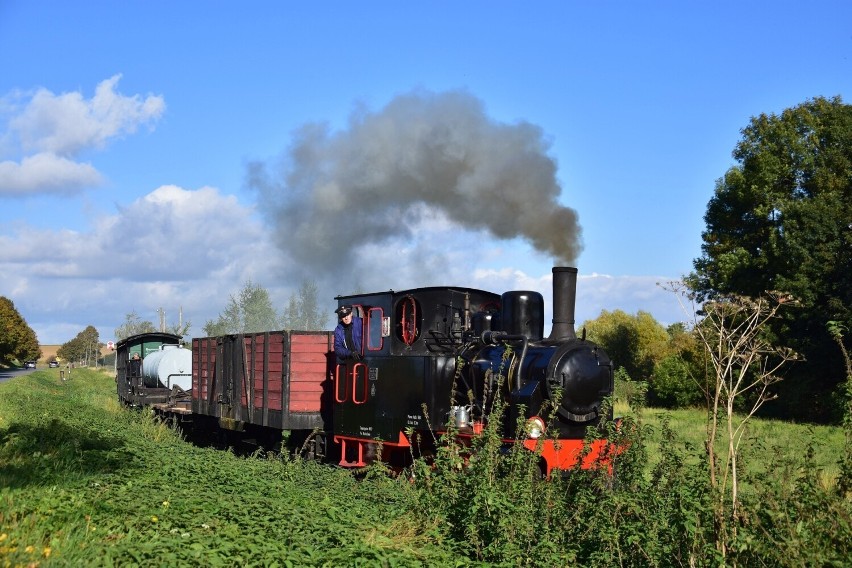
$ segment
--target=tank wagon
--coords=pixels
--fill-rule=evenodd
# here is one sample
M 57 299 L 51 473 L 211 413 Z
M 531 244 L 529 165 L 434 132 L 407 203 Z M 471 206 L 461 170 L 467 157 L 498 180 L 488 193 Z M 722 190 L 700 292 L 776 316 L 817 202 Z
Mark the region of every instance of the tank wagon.
M 172 333 L 160 332 L 150 332 L 127 337 L 116 344 L 116 381 L 119 401 L 127 406 L 141 406 L 164 405 L 168 407 L 177 407 L 184 410 L 188 407 L 191 378 L 191 352 L 180 344 L 181 337 Z

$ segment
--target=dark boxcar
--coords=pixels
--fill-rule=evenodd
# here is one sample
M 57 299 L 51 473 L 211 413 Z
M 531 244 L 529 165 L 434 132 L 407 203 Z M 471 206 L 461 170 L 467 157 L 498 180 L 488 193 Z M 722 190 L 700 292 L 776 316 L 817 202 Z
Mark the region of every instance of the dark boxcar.
M 316 430 L 325 431 L 331 418 L 323 414 L 322 409 L 330 407 L 333 339 L 332 332 L 290 331 L 286 330 L 193 339 L 192 409 L 194 414 L 214 418 L 223 429 L 235 431 L 253 431 L 255 435 L 280 436 L 281 430 L 306 433 Z

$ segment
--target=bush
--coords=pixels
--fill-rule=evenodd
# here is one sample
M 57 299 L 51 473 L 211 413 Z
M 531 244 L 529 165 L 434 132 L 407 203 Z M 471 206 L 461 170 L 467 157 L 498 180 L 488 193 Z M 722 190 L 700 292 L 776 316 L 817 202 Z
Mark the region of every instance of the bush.
M 647 394 L 648 384 L 644 381 L 633 381 L 626 371 L 623 367 L 618 367 L 614 374 L 614 396 L 615 400 L 623 403 L 631 408 L 640 408 L 645 406 L 647 402 Z
M 685 408 L 699 404 L 703 399 L 703 394 L 692 375 L 690 365 L 679 355 L 670 355 L 656 364 L 653 376 L 649 386 L 649 403 L 653 406 L 659 406 L 665 408 Z

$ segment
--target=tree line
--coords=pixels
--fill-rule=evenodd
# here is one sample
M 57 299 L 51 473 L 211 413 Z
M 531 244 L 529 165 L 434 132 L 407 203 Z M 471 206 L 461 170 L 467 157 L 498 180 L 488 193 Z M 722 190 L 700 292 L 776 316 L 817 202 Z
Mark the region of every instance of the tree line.
M 36 334 L 17 310 L 12 300 L 4 296 L 0 296 L 0 364 L 11 364 L 15 362 L 22 364 L 26 361 L 37 360 L 42 354 Z
M 57 357 L 70 363 L 82 366 L 95 366 L 101 357 L 101 350 L 105 345 L 100 342 L 99 333 L 94 326 L 89 325 L 72 339 L 61 345 L 57 352 Z
M 280 313 L 276 310 L 268 292 L 265 288 L 248 280 L 238 294 L 230 296 L 227 305 L 215 320 L 208 320 L 202 329 L 207 336 L 215 336 L 239 333 L 252 333 L 278 329 L 289 329 L 308 330 L 323 329 L 327 319 L 320 311 L 318 301 L 318 290 L 314 281 L 304 281 L 298 291 L 292 294 L 287 305 Z
M 278 329 L 298 329 L 303 330 L 322 329 L 327 319 L 319 309 L 317 285 L 312 281 L 305 281 L 296 292 L 292 294 L 287 305 L 279 311 L 275 306 L 267 289 L 261 285 L 248 280 L 237 293 L 230 295 L 226 305 L 216 318 L 207 320 L 202 327 L 202 332 L 208 337 L 241 333 L 252 333 Z M 117 341 L 139 334 L 158 331 L 157 327 L 149 320 L 142 319 L 135 310 L 126 314 L 124 323 L 115 329 L 114 336 Z M 192 325 L 189 321 L 184 323 L 168 324 L 161 330 L 183 336 L 188 335 Z
M 743 310 L 750 303 L 783 303 L 761 326 L 758 336 L 779 355 L 785 352 L 785 361 L 759 395 L 753 391 L 738 400 L 745 410 L 762 396 L 761 413 L 814 422 L 838 422 L 844 414 L 846 369 L 844 355 L 836 340 L 852 329 L 852 108 L 839 98 L 818 97 L 777 114 L 762 114 L 750 120 L 732 154 L 736 162 L 716 183 L 714 193 L 707 205 L 700 257 L 693 261 L 693 271 L 680 282 L 664 284 L 683 300 L 686 322 L 664 328 L 647 313 L 602 312 L 599 318 L 586 323 L 590 337 L 604 345 L 618 366 L 618 376 L 643 383 L 650 404 L 672 407 L 695 405 L 709 401 L 716 379 L 712 357 L 721 357 L 718 345 L 709 344 L 707 332 L 725 318 L 726 310 L 741 315 L 724 320 L 728 330 L 747 323 Z M 764 353 L 749 360 L 736 362 L 746 380 L 756 380 L 769 355 Z

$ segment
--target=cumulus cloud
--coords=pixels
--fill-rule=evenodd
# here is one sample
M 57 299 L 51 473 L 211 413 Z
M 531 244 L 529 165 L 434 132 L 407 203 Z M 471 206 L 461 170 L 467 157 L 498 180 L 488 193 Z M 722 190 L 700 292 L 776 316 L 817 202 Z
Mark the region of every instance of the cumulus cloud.
M 94 167 L 87 163 L 79 163 L 48 152 L 44 152 L 32 156 L 26 157 L 19 163 L 9 160 L 0 162 L 0 192 L 9 195 L 17 195 L 41 193 L 75 193 L 85 188 L 101 185 L 103 177 Z
M 85 231 L 35 229 L 21 220 L 10 235 L 0 236 L 0 294 L 14 298 L 22 313 L 44 343 L 62 343 L 70 337 L 46 335 L 63 333 L 67 326 L 79 326 L 71 337 L 87 325 L 94 325 L 103 333 L 111 333 L 129 311 L 135 310 L 148 320 L 156 308 L 163 307 L 169 312 L 169 321 L 176 320 L 177 311 L 182 305 L 185 317 L 195 322 L 193 332 L 199 334 L 204 321 L 215 317 L 224 307 L 230 294 L 235 292 L 249 279 L 271 288 L 279 286 L 274 277 L 279 272 L 273 245 L 252 207 L 240 204 L 236 198 L 208 186 L 193 191 L 167 184 L 97 220 Z
M 319 304 L 331 314 L 334 295 L 438 285 L 452 285 L 479 288 L 499 293 L 515 289 L 539 291 L 545 297 L 546 323 L 552 318 L 550 270 L 540 273 L 506 267 L 516 261 L 483 230 L 473 231 L 460 227 L 439 211 L 423 211 L 419 223 L 411 225 L 420 238 L 414 241 L 399 237 L 360 251 L 355 272 L 342 277 L 337 271 L 307 271 L 282 261 L 271 233 L 258 218 L 254 209 L 210 186 L 189 190 L 167 184 L 93 222 L 87 230 L 36 230 L 21 220 L 10 236 L 0 236 L 0 294 L 12 298 L 43 343 L 63 343 L 88 325 L 94 325 L 107 340 L 129 311 L 156 322 L 156 309 L 164 307 L 169 322 L 176 321 L 179 308 L 194 324 L 190 334 L 199 335 L 204 322 L 219 315 L 229 299 L 249 279 L 266 287 L 281 308 L 306 277 L 319 284 Z M 664 324 L 683 320 L 675 298 L 655 285 L 666 278 L 581 274 L 578 282 L 577 323 L 599 316 L 601 310 L 648 311 Z
M 85 150 L 104 148 L 112 139 L 136 132 L 141 125 L 152 127 L 165 111 L 165 102 L 162 96 L 125 96 L 116 91 L 121 75 L 115 75 L 97 85 L 94 96 L 88 100 L 79 92 L 56 94 L 43 88 L 28 96 L 17 92 L 6 96 L 2 106 L 5 125 L 0 166 L 0 194 L 11 196 L 41 193 L 74 193 L 102 183 L 103 177 L 91 164 L 77 162 L 76 158 Z
M 604 311 L 622 310 L 633 315 L 639 311 L 649 312 L 663 325 L 686 321 L 689 317 L 683 311 L 675 295 L 659 285 L 676 279 L 672 277 L 592 274 L 579 272 L 578 276 L 576 306 L 576 325 L 580 325 L 585 321 L 596 318 Z M 475 271 L 469 285 L 494 291 L 517 290 L 532 290 L 542 294 L 545 301 L 545 320 L 548 324 L 552 318 L 552 273 L 540 274 L 529 274 L 513 268 L 481 269 Z
M 97 219 L 90 231 L 79 232 L 69 230 L 51 231 L 23 226 L 14 236 L 0 236 L 0 267 L 16 271 L 25 269 L 29 275 L 63 278 L 118 279 L 141 282 L 180 280 L 210 277 L 212 273 L 233 262 L 233 257 L 255 258 L 247 252 L 252 248 L 265 246 L 266 241 L 260 222 L 253 218 L 253 210 L 240 205 L 235 196 L 222 194 L 210 186 L 191 191 L 167 184 L 119 209 L 117 214 Z

